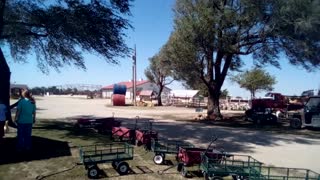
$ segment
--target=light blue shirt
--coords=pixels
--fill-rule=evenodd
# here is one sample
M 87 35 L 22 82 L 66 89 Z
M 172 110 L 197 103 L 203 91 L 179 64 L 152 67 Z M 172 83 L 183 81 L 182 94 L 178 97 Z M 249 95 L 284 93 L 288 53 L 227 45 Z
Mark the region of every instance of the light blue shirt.
M 36 105 L 29 100 L 30 99 L 24 98 L 20 100 L 18 104 L 17 109 L 20 113 L 18 118 L 17 121 L 18 123 L 23 124 L 32 124 L 33 122 L 33 114 L 35 113 L 36 109 Z
M 0 121 L 5 121 L 6 119 L 6 109 L 7 109 L 5 105 L 4 104 L 0 104 Z

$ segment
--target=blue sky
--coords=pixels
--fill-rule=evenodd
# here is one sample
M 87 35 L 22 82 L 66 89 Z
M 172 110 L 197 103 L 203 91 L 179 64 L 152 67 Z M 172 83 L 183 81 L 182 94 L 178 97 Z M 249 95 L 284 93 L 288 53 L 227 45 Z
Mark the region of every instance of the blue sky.
M 107 85 L 122 81 L 127 81 L 131 79 L 132 73 L 132 61 L 130 58 L 120 59 L 121 64 L 119 66 L 106 63 L 102 58 L 88 54 L 84 54 L 87 70 L 85 71 L 72 66 L 63 67 L 59 73 L 52 69 L 48 75 L 41 73 L 37 66 L 34 56 L 27 57 L 28 63 L 16 63 L 11 59 L 7 57 L 12 74 L 11 82 L 27 84 L 31 87 L 38 86 L 46 86 L 70 84 L 88 84 Z M 172 10 L 175 0 L 135 0 L 131 11 L 133 16 L 129 18 L 134 29 L 128 31 L 126 41 L 128 45 L 133 48 L 135 43 L 137 47 L 137 79 L 141 78 L 145 79 L 144 70 L 148 65 L 148 59 L 158 52 L 161 47 L 167 40 L 173 28 L 173 14 Z M 320 71 L 309 73 L 303 69 L 288 64 L 286 58 L 281 58 L 280 61 L 282 69 L 279 69 L 269 66 L 265 69 L 272 75 L 276 76 L 277 82 L 274 91 L 289 95 L 299 95 L 303 90 L 319 88 L 320 84 Z M 227 80 L 224 84 L 223 89 L 227 88 L 232 96 L 236 96 L 249 97 L 249 93 L 241 88 L 236 84 L 232 83 Z M 246 69 L 251 68 L 253 60 L 249 57 L 243 57 L 246 63 Z M 178 81 L 169 86 L 171 89 L 181 89 L 183 88 Z M 259 96 L 265 93 L 260 93 Z

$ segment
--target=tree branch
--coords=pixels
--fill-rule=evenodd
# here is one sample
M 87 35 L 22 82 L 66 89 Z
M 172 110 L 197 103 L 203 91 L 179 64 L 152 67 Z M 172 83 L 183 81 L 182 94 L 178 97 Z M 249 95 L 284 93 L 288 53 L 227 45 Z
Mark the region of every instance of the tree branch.
M 172 79 L 170 82 L 166 83 L 164 83 L 164 86 L 171 84 L 171 83 L 176 80 Z
M 25 32 L 27 33 L 18 34 L 21 36 L 34 36 L 35 38 L 48 37 L 48 36 L 47 32 L 46 34 L 40 34 L 36 33 L 29 31 L 31 32 Z M 0 40 L 13 38 L 17 36 L 16 34 L 5 34 L 7 35 L 2 35 L 0 38 Z
M 4 19 L 3 19 L 6 1 L 7 0 L 1 0 L 0 3 L 1 1 L 0 12 L 0 37 L 2 37 L 2 35 L 4 27 L 3 23 Z
M 231 64 L 233 55 L 232 54 L 228 54 L 225 59 L 225 61 L 224 66 L 222 71 L 221 76 L 218 83 L 219 87 L 220 88 L 221 88 L 227 74 L 229 68 Z
M 4 21 L 4 23 L 2 24 L 6 25 L 15 24 L 31 27 L 36 27 L 45 28 L 45 25 L 42 24 L 30 23 L 19 21 Z
M 216 58 L 215 67 L 215 80 L 219 79 L 220 77 L 221 71 L 220 73 L 221 69 L 221 63 L 223 56 L 223 54 L 221 50 L 218 50 Z

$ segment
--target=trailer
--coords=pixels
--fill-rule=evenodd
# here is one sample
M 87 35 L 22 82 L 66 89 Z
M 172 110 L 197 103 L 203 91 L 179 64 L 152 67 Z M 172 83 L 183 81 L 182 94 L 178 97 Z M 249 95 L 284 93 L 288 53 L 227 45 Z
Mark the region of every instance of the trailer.
M 165 160 L 166 154 L 172 154 L 177 155 L 180 147 L 190 147 L 188 148 L 194 147 L 192 144 L 182 141 L 169 140 L 161 139 L 152 139 L 151 142 L 151 151 L 153 151 L 155 155 L 154 156 L 153 160 L 155 164 L 159 165 L 163 163 Z
M 74 125 L 78 128 L 95 129 L 100 133 L 109 133 L 111 132 L 113 127 L 118 127 L 121 125 L 121 121 L 117 120 L 113 117 L 98 118 L 94 117 L 82 117 L 76 119 L 76 124 Z
M 112 143 L 108 144 L 99 144 L 84 146 L 80 146 L 79 151 L 80 163 L 84 165 L 86 170 L 87 170 L 87 174 L 89 178 L 98 178 L 101 170 L 99 169 L 98 164 L 103 163 L 112 163 L 113 168 L 121 175 L 123 175 L 128 174 L 129 168 L 129 164 L 125 161 L 134 159 L 133 158 L 134 151 L 133 146 L 132 146 L 126 143 Z
M 250 156 L 242 155 L 234 155 L 227 157 L 222 158 L 215 156 L 211 157 L 209 153 L 205 152 L 201 153 L 201 158 L 200 169 L 202 172 L 205 179 L 222 179 L 228 177 L 232 177 L 233 179 L 242 180 L 248 180 L 254 178 L 258 179 L 262 177 L 261 172 L 262 163 L 255 159 Z
M 279 167 L 265 166 L 261 166 L 260 168 L 261 176 L 260 174 L 259 178 L 253 177 L 250 179 L 257 180 L 285 180 L 320 180 L 320 174 L 308 169 L 294 168 Z
M 134 128 L 130 128 L 121 126 L 122 127 L 113 127 L 112 130 L 112 140 L 115 141 L 119 141 L 123 142 L 121 141 L 129 142 L 130 144 L 134 144 L 135 142 L 135 130 Z
M 224 158 L 232 156 L 233 155 L 228 154 L 216 149 L 195 148 L 193 148 L 179 147 L 178 160 L 178 164 L 177 168 L 178 172 L 180 172 L 183 177 L 187 177 L 190 171 L 200 171 L 201 157 L 201 153 L 206 152 L 206 155 L 217 160 L 217 162 L 221 162 Z
M 140 146 L 144 145 L 145 150 L 151 150 L 151 139 L 158 139 L 158 132 L 153 130 L 152 127 L 152 122 L 149 120 L 145 121 L 137 120 L 136 122 L 135 139 L 135 145 Z
M 266 166 L 262 163 L 255 159 L 250 156 L 244 155 L 234 155 L 220 159 L 222 158 L 211 157 L 206 153 L 201 153 L 201 161 L 200 168 L 202 171 L 205 179 L 223 179 L 227 177 L 237 180 L 320 180 L 320 174 L 308 169 L 282 167 Z

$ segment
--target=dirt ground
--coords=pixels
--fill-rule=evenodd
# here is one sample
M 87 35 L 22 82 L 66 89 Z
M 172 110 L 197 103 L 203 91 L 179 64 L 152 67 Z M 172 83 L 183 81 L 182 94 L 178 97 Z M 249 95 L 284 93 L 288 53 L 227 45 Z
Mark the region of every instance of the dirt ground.
M 153 128 L 158 131 L 161 137 L 188 141 L 198 146 L 206 147 L 208 144 L 212 135 L 217 135 L 219 138 L 216 144 L 217 148 L 222 148 L 227 152 L 250 155 L 259 160 L 267 164 L 275 166 L 306 168 L 311 169 L 320 173 L 320 156 L 318 155 L 320 150 L 320 134 L 319 130 L 302 129 L 303 130 L 292 130 L 286 127 L 278 126 L 273 126 L 257 127 L 247 123 L 243 123 L 242 118 L 238 119 L 239 123 L 212 122 L 202 121 L 193 121 L 194 117 L 200 114 L 193 108 L 177 107 L 134 107 L 130 106 L 118 107 L 111 106 L 110 101 L 105 99 L 86 99 L 82 97 L 39 97 L 37 100 L 37 118 L 42 119 L 50 119 L 71 121 L 78 116 L 87 116 L 102 117 L 115 116 L 116 118 L 123 119 L 123 124 L 131 125 L 135 122 L 134 120 L 138 115 L 140 119 L 151 119 L 153 122 Z M 222 111 L 226 118 L 241 114 L 242 112 Z

